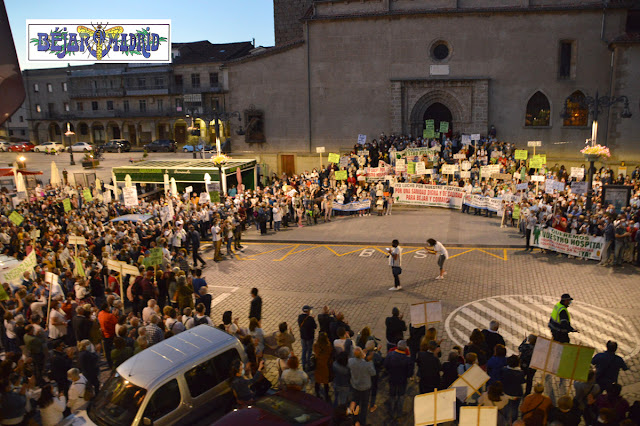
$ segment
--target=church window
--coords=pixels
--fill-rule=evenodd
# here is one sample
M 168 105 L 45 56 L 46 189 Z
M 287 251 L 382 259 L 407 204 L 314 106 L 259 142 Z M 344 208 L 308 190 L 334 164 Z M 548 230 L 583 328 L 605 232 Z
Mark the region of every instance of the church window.
M 529 127 L 550 126 L 550 104 L 548 99 L 542 92 L 538 91 L 532 95 L 527 104 L 526 109 L 525 126 Z

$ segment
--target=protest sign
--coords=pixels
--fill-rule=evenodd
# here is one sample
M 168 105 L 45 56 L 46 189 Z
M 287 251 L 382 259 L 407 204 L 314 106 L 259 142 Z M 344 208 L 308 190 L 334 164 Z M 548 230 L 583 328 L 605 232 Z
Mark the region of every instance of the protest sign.
M 69 212 L 72 208 L 70 199 L 67 198 L 63 200 L 63 204 L 64 210 L 65 213 Z
M 543 165 L 542 159 L 538 156 L 532 156 L 529 162 L 529 167 L 531 168 L 538 169 L 542 167 Z
M 402 172 L 406 171 L 406 160 L 404 159 L 397 159 L 395 165 L 396 172 Z
M 580 381 L 587 381 L 593 355 L 595 349 L 590 347 L 557 342 L 542 336 L 538 336 L 529 367 L 563 378 Z
M 438 207 L 461 209 L 464 191 L 461 187 L 447 185 L 443 186 L 439 185 L 431 185 L 411 183 L 396 183 L 394 186 L 394 198 L 397 203 Z
M 433 119 L 428 119 L 430 120 L 425 120 L 425 127 L 426 129 L 430 129 L 434 130 L 435 128 L 435 123 Z
M 443 164 L 441 168 L 441 173 L 444 174 L 449 175 L 454 174 L 459 170 L 459 166 L 457 165 L 455 165 Z
M 426 130 L 423 130 L 422 138 L 423 137 L 425 139 L 429 137 L 429 131 L 425 129 Z
M 220 201 L 220 191 L 210 191 L 209 194 L 211 202 L 215 203 L 219 203 Z
M 426 174 L 426 170 L 424 162 L 420 161 L 414 164 L 416 164 L 416 168 L 415 170 L 416 174 L 422 175 Z
M 496 173 L 491 175 L 492 178 L 498 180 L 502 180 L 509 181 L 513 179 L 513 175 L 509 173 Z
M 198 203 L 199 204 L 205 204 L 209 202 L 210 200 L 210 196 L 208 192 L 201 192 L 199 196 Z
M 24 217 L 22 215 L 15 211 L 14 211 L 9 215 L 9 219 L 14 225 L 18 226 L 24 221 Z
M 605 241 L 603 237 L 596 237 L 585 234 L 572 234 L 563 232 L 553 228 L 541 228 L 537 225 L 531 234 L 530 244 L 537 247 L 554 251 L 586 259 L 600 260 Z
M 125 187 L 121 190 L 123 190 L 124 205 L 127 207 L 137 206 L 138 205 L 138 201 L 137 190 L 135 186 L 130 186 L 132 187 Z
M 547 179 L 545 182 L 545 193 L 552 194 L 553 194 L 555 187 L 555 180 L 551 179 Z
M 469 135 L 464 135 L 463 133 L 462 138 L 461 142 L 462 144 L 463 145 L 470 145 L 471 143 L 471 139 Z
M 541 175 L 532 175 L 531 177 L 531 181 L 534 182 L 544 182 L 545 180 L 545 176 Z
M 466 396 L 464 397 L 463 402 L 476 393 L 479 395 L 481 394 L 480 388 L 490 379 L 488 375 L 479 365 L 475 364 L 455 380 L 449 388 L 450 389 L 461 387 L 466 388 Z
M 517 150 L 516 148 L 515 152 L 514 157 L 516 160 L 526 160 L 528 157 L 528 151 L 526 150 Z
M 82 261 L 78 256 L 74 257 L 75 271 L 76 275 L 83 277 L 85 277 L 86 276 L 84 268 Z
M 460 178 L 465 178 L 470 179 L 471 177 L 471 172 L 469 171 L 461 171 L 460 174 Z
M 84 237 L 75 235 L 69 235 L 68 238 L 68 244 L 77 245 L 86 245 L 86 241 Z
M 460 408 L 460 416 L 458 426 L 496 426 L 498 423 L 498 407 L 494 406 L 464 406 Z
M 491 165 L 481 166 L 480 175 L 482 178 L 486 178 L 486 179 L 490 178 L 493 174 L 497 174 L 500 173 L 500 165 L 498 164 L 493 164 L 495 165 Z
M 84 188 L 82 193 L 83 199 L 87 202 L 91 202 L 93 201 L 93 197 L 90 189 L 88 188 Z
M 151 265 L 160 265 L 162 264 L 163 256 L 163 249 L 158 247 L 159 248 L 154 248 L 150 249 L 150 253 Z
M 454 154 L 453 157 L 454 159 L 458 159 L 463 160 L 467 158 L 466 155 L 467 154 L 461 153 L 456 153 L 458 154 Z
M 0 302 L 3 301 L 9 300 L 10 298 L 10 297 L 6 292 L 4 288 L 4 286 L 0 285 Z
M 540 147 L 541 145 L 541 141 L 528 141 L 527 145 L 529 146 L 527 147 Z
M 138 267 L 130 265 L 125 262 L 114 260 L 107 260 L 107 268 L 108 268 L 119 273 L 118 277 L 120 286 L 120 294 L 124 294 L 123 283 L 123 278 L 125 275 L 129 275 L 133 277 L 139 276 L 140 274 Z
M 528 188 L 528 183 L 524 182 L 526 183 L 521 183 L 516 185 L 516 190 L 520 191 L 521 190 L 527 190 Z
M 585 169 L 581 167 L 571 167 L 571 172 L 570 177 L 580 180 L 584 179 L 585 171 Z
M 336 180 L 345 180 L 348 178 L 346 170 L 338 170 L 340 171 L 335 171 L 335 176 Z
M 340 155 L 335 153 L 329 153 L 328 156 L 328 162 L 333 163 L 339 163 L 340 161 Z
M 365 135 L 367 134 L 359 134 L 358 137 L 358 144 L 363 145 L 366 143 L 367 136 Z
M 108 190 L 103 192 L 103 199 L 105 204 L 107 204 L 111 203 L 112 199 L 111 191 Z
M 471 140 L 474 141 L 480 141 L 480 134 L 471 134 Z
M 366 176 L 366 181 L 374 181 L 383 180 L 387 174 L 391 173 L 391 167 L 387 165 L 382 165 L 376 168 L 371 167 L 367 167 L 364 169 Z
M 461 169 L 461 170 L 466 171 L 470 170 L 472 166 L 471 162 L 469 161 L 462 161 L 460 165 Z
M 520 211 L 520 206 L 516 204 L 516 205 L 513 206 L 512 218 L 515 220 L 517 220 L 520 218 L 520 214 L 521 210 Z
M 316 153 L 319 153 L 320 154 L 325 152 L 325 148 L 324 146 L 322 147 L 316 147 Z
M 367 150 L 358 150 L 357 153 L 358 156 L 362 156 L 366 157 L 369 156 L 369 151 Z
M 456 417 L 456 396 L 454 388 L 442 391 L 436 390 L 432 393 L 421 394 L 414 397 L 414 425 L 420 426 L 454 421 Z
M 491 154 L 491 158 L 498 158 L 502 156 L 503 154 L 503 152 L 501 151 L 492 151 Z
M 587 192 L 587 182 L 572 182 L 571 185 L 571 191 L 576 194 L 586 194 Z
M 436 137 L 435 133 L 433 129 L 427 129 L 423 131 L 423 138 L 434 138 Z
M 440 122 L 440 126 L 439 131 L 441 133 L 447 133 L 449 130 L 449 123 L 447 122 Z
M 414 162 L 408 162 L 407 165 L 407 173 L 412 175 L 415 174 L 416 174 L 416 163 Z
M 416 327 L 433 323 L 442 322 L 442 305 L 440 301 L 430 301 L 414 304 L 412 304 L 410 308 L 411 322 L 412 326 Z
M 359 201 L 345 204 L 341 204 L 336 202 L 333 203 L 333 210 L 350 212 L 355 211 L 365 210 L 371 208 L 371 200 L 362 200 L 364 201 Z
M 350 161 L 350 157 L 346 156 L 341 156 L 339 162 L 339 167 L 342 168 L 347 168 L 349 165 Z
M 4 280 L 9 282 L 18 280 L 21 280 L 24 273 L 31 270 L 36 266 L 37 262 L 35 250 L 32 250 L 30 254 L 22 260 L 22 262 L 17 266 L 4 274 Z
M 187 194 L 191 194 L 189 193 L 193 192 L 193 186 L 187 186 L 185 189 L 185 193 Z
M 554 184 L 554 188 L 555 190 L 560 192 L 565 190 L 566 185 L 564 182 L 560 181 L 555 181 Z

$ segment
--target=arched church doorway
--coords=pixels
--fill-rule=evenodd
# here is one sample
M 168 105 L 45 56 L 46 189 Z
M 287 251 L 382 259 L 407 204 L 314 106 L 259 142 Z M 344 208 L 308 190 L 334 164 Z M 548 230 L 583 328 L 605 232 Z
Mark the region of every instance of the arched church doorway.
M 437 102 L 432 104 L 425 110 L 422 121 L 423 131 L 425 127 L 425 122 L 428 120 L 434 120 L 434 126 L 435 132 L 439 132 L 441 128 L 440 123 L 443 122 L 448 122 L 448 131 L 444 133 L 449 135 L 452 130 L 452 125 L 453 117 L 451 112 L 448 107 L 441 103 Z

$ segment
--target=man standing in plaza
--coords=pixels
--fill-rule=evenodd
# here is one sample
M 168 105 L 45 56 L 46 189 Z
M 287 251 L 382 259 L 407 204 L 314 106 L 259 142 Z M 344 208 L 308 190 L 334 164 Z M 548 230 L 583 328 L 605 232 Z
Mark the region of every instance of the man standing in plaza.
M 536 227 L 537 221 L 536 215 L 531 211 L 526 218 L 525 232 L 526 246 L 525 251 L 529 250 L 533 251 L 533 247 L 531 245 L 531 237 L 532 233 Z
M 354 348 L 354 357 L 350 358 L 348 362 L 351 377 L 350 380 L 353 400 L 360 406 L 360 411 L 357 418 L 361 425 L 366 425 L 366 416 L 368 412 L 370 393 L 372 382 L 371 377 L 377 374 L 372 360 L 374 353 L 372 352 L 366 357 L 361 347 Z
M 201 239 L 200 234 L 194 227 L 193 225 L 189 225 L 189 237 L 191 242 L 193 262 L 193 268 L 197 268 L 198 261 L 200 261 L 203 267 L 206 266 L 206 262 L 202 258 L 199 253 Z
M 596 381 L 602 391 L 607 391 L 611 385 L 618 382 L 618 376 L 621 369 L 625 371 L 629 369 L 624 360 L 619 356 L 616 353 L 618 346 L 615 341 L 608 341 L 606 344 L 606 351 L 598 354 L 594 356 L 591 362 L 596 368 Z
M 391 267 L 394 278 L 394 287 L 388 289 L 392 291 L 397 290 L 401 290 L 402 288 L 400 284 L 399 276 L 402 272 L 401 263 L 402 249 L 399 245 L 399 240 L 392 240 L 392 248 L 388 248 L 386 249 L 389 260 L 389 264 Z
M 396 348 L 387 355 L 384 362 L 384 366 L 389 375 L 389 385 L 390 403 L 389 412 L 392 417 L 401 417 L 403 409 L 403 402 L 406 391 L 408 379 L 413 375 L 414 366 L 410 356 L 406 340 L 400 340 Z
M 223 260 L 223 258 L 220 252 L 221 252 L 222 239 L 221 230 L 219 219 L 215 218 L 213 224 L 211 228 L 212 238 L 212 243 L 214 247 L 214 261 L 217 262 Z
M 306 371 L 309 366 L 309 362 L 313 349 L 313 344 L 317 325 L 314 318 L 311 314 L 312 307 L 306 304 L 302 309 L 303 313 L 299 315 L 298 320 L 300 331 L 300 335 L 302 347 L 302 358 L 303 370 Z
M 258 293 L 258 288 L 252 288 L 251 293 L 252 301 L 251 299 L 249 318 L 255 318 L 260 321 L 261 319 L 262 304 L 262 300 Z
M 434 279 L 443 279 L 446 272 L 444 269 L 444 264 L 448 257 L 448 252 L 446 248 L 439 242 L 434 239 L 427 239 L 427 247 L 425 247 L 428 252 L 432 254 L 436 254 L 438 257 L 437 261 L 439 269 L 439 275 Z
M 563 343 L 570 343 L 569 334 L 571 332 L 575 332 L 579 331 L 571 326 L 571 320 L 568 308 L 574 298 L 571 298 L 569 294 L 563 294 L 560 301 L 554 306 L 548 325 L 552 333 L 553 340 Z

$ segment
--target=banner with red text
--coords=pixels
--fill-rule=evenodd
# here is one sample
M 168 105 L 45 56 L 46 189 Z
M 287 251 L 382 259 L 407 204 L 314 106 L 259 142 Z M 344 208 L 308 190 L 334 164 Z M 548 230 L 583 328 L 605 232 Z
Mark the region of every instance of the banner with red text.
M 465 193 L 462 188 L 455 186 L 430 185 L 413 183 L 396 183 L 394 186 L 394 194 L 395 202 L 401 204 L 408 204 L 459 209 L 461 209 L 463 198 Z

